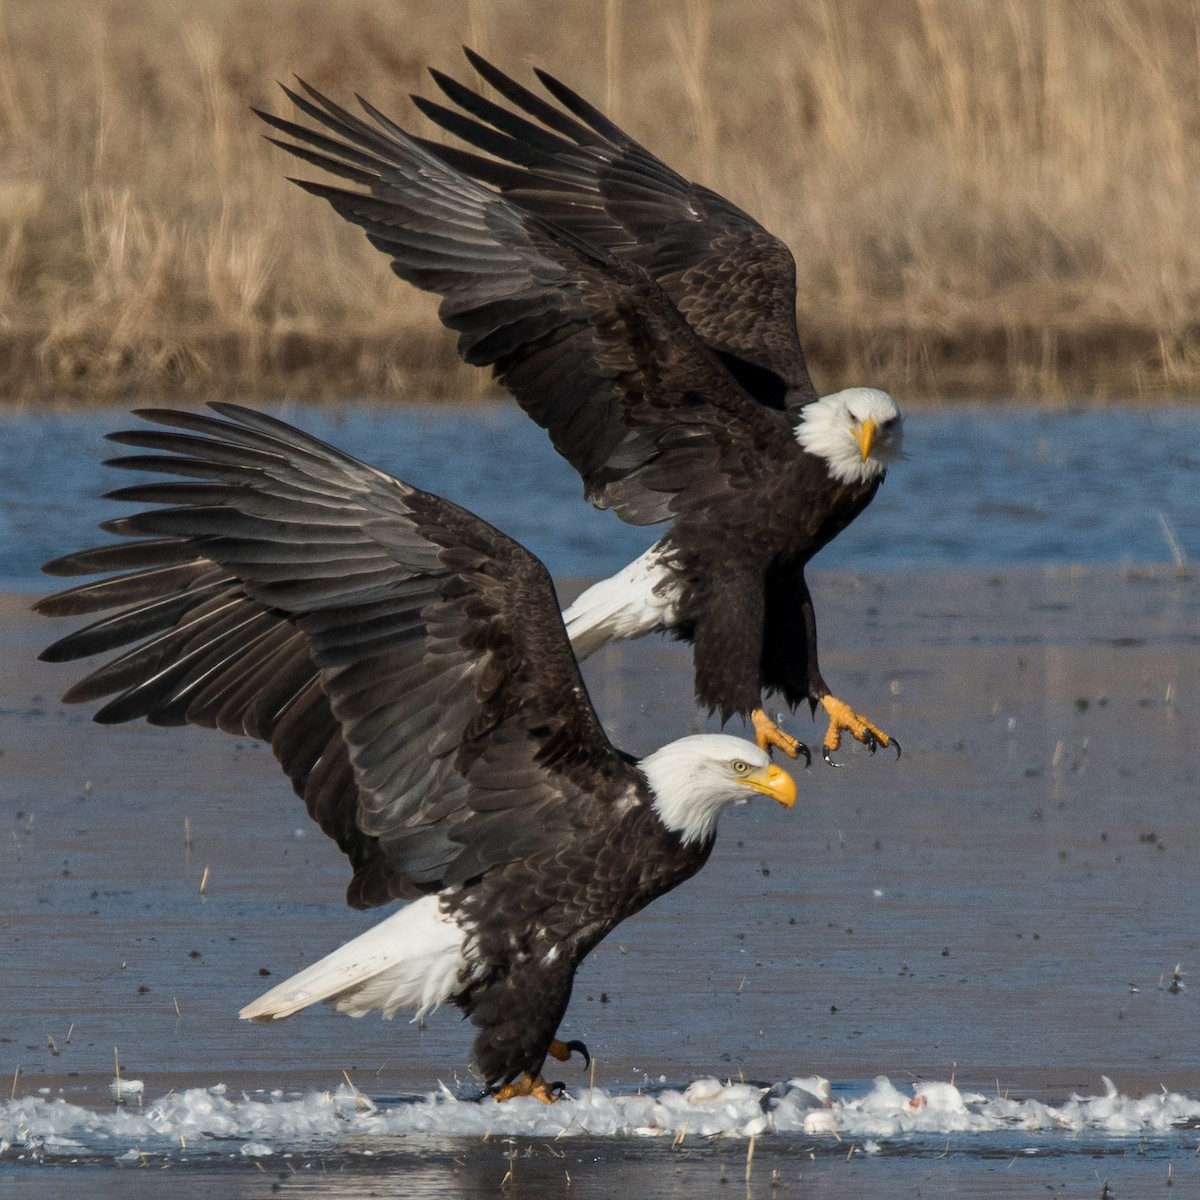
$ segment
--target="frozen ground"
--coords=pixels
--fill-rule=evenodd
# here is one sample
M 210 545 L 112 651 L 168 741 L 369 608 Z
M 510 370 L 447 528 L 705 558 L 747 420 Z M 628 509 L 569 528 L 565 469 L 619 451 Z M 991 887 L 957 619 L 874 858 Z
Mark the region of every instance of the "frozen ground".
M 1200 958 L 1196 736 L 1200 669 L 1200 593 L 1173 570 L 1108 568 L 816 577 L 827 676 L 905 744 L 903 760 L 851 751 L 843 771 L 812 767 L 791 815 L 755 805 L 729 813 L 712 863 L 701 876 L 620 929 L 584 965 L 563 1033 L 586 1040 L 597 1058 L 594 1080 L 572 1063 L 560 1069 L 573 1098 L 551 1109 L 471 1103 L 470 1030 L 445 1011 L 419 1027 L 314 1011 L 274 1029 L 236 1021 L 240 1005 L 372 920 L 340 904 L 347 874 L 259 747 L 202 732 L 99 727 L 55 699 L 74 672 L 32 661 L 55 627 L 26 614 L 27 595 L 0 601 L 0 961 L 4 962 L 0 1025 L 0 1182 L 63 1196 L 156 1196 L 168 1168 L 173 1196 L 363 1195 L 454 1196 L 512 1194 L 576 1196 L 702 1194 L 722 1178 L 741 1187 L 752 1139 L 751 1188 L 763 1196 L 1092 1196 L 1200 1187 L 1200 1062 L 1192 975 Z M 617 741 L 638 752 L 679 734 L 692 720 L 686 654 L 654 642 L 607 651 L 588 666 L 596 700 Z M 141 1088 L 113 1101 L 114 1056 Z M 812 1098 L 818 1076 L 830 1081 L 830 1107 Z

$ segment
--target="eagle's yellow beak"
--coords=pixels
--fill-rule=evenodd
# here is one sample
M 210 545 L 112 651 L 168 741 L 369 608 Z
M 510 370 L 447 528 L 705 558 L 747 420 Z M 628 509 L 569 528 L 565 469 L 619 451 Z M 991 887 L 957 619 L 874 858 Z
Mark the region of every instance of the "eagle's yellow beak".
M 877 429 L 876 423 L 872 420 L 868 419 L 852 431 L 853 436 L 861 451 L 861 457 L 863 461 L 867 459 L 873 446 Z
M 745 782 L 755 791 L 771 797 L 788 809 L 794 806 L 797 796 L 796 784 L 791 776 L 776 764 L 772 764 L 745 777 Z

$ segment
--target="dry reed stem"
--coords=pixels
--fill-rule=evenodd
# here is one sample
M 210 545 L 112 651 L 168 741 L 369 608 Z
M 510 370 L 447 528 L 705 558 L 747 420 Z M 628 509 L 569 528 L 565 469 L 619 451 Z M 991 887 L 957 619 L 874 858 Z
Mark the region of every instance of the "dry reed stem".
M 299 74 L 343 101 L 359 91 L 422 133 L 430 130 L 405 99 L 431 63 L 471 79 L 457 46 L 467 40 L 526 82 L 529 65 L 544 65 L 600 103 L 668 163 L 737 200 L 789 243 L 798 259 L 800 321 L 821 388 L 869 379 L 901 394 L 1031 396 L 1194 394 L 1200 384 L 1200 188 L 1200 10 L 1192 0 L 923 0 L 880 6 L 869 0 L 761 0 L 749 5 L 666 0 L 584 6 L 466 0 L 436 7 L 409 0 L 264 0 L 248 7 L 233 0 L 97 0 L 82 19 L 74 0 L 0 3 L 0 374 L 7 399 L 193 392 L 480 395 L 488 380 L 456 364 L 451 337 L 437 325 L 434 302 L 398 282 L 360 234 L 284 179 L 301 168 L 263 140 L 250 105 L 287 111 L 274 82 Z

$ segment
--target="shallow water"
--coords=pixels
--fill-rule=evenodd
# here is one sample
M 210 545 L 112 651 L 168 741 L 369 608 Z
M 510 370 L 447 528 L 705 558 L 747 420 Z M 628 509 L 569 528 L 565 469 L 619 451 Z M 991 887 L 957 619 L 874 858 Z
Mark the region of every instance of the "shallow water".
M 958 538 L 976 571 L 904 571 L 899 555 L 870 573 L 816 572 L 825 671 L 840 691 L 904 741 L 902 760 L 849 751 L 843 771 L 816 766 L 801 777 L 801 804 L 790 814 L 756 804 L 728 813 L 712 863 L 699 877 L 620 928 L 584 965 L 563 1033 L 586 1040 L 598 1060 L 594 1079 L 572 1063 L 560 1071 L 577 1100 L 549 1113 L 512 1109 L 481 1139 L 479 1105 L 440 1098 L 439 1081 L 461 1098 L 478 1088 L 465 1068 L 472 1032 L 451 1013 L 436 1013 L 425 1028 L 311 1011 L 276 1029 L 237 1021 L 239 1006 L 373 919 L 344 908 L 345 860 L 311 827 L 263 748 L 206 732 L 99 726 L 55 699 L 79 668 L 37 665 L 33 655 L 59 628 L 26 612 L 27 595 L 0 600 L 0 952 L 0 1073 L 12 1079 L 0 1104 L 0 1180 L 61 1195 L 160 1195 L 165 1166 L 173 1195 L 492 1195 L 510 1169 L 513 1194 L 603 1196 L 628 1188 L 647 1196 L 702 1196 L 722 1179 L 741 1187 L 752 1132 L 751 1195 L 1098 1196 L 1106 1178 L 1117 1196 L 1200 1186 L 1200 1070 L 1193 976 L 1200 953 L 1195 736 L 1200 687 L 1200 597 L 1196 581 L 1171 568 L 1013 566 L 996 548 L 1049 543 L 1050 511 L 997 525 L 964 519 Z M 616 742 L 640 753 L 693 725 L 688 655 L 680 646 L 655 640 L 607 649 L 588 665 L 589 687 Z M 1167 559 L 1153 506 L 1162 504 L 1189 556 L 1197 549 L 1195 503 L 1182 488 L 1181 470 L 1115 506 L 1146 526 L 1145 554 Z M 832 1082 L 832 1104 L 815 1127 L 763 1113 L 763 1090 L 738 1091 L 739 1079 L 773 1085 L 818 1074 Z M 1162 419 L 1116 415 L 1149 442 L 1197 446 L 1189 412 Z M 18 549 L 18 563 L 89 542 L 92 530 L 65 498 L 48 549 Z M 547 543 L 592 563 L 602 536 L 550 527 Z M 364 410 L 328 436 L 351 448 L 388 424 Z M 1052 445 L 1086 446 L 1091 418 L 1044 432 Z M 143 1092 L 113 1108 L 113 1054 Z M 692 1102 L 684 1089 L 710 1075 L 735 1085 Z M 921 537 L 919 503 L 883 523 Z M 925 498 L 927 511 L 954 511 L 953 487 Z M 1025 433 L 993 430 L 987 445 L 1022 444 Z M 923 1106 L 913 1086 L 955 1082 Z M 48 538 L 45 515 L 26 522 L 34 545 Z M 640 1089 L 658 1100 L 650 1126 L 635 1095 Z M 115 418 L 94 415 L 81 447 Z M 376 1111 L 345 1092 L 343 1070 Z M 968 462 L 969 438 L 944 458 Z M 996 424 L 975 412 L 955 427 Z M 883 493 L 917 464 L 917 448 Z
M 1134 411 L 1111 408 L 1065 413 L 971 406 L 906 416 L 907 459 L 893 468 L 871 507 L 815 561 L 825 569 L 886 570 L 922 568 L 950 570 L 1038 564 L 1170 562 L 1165 519 L 1187 558 L 1200 557 L 1200 407 L 1184 406 Z M 579 477 L 553 453 L 544 435 L 512 404 L 500 403 L 469 408 L 417 405 L 401 409 L 368 405 L 276 406 L 270 410 L 366 461 L 464 504 L 535 550 L 557 577 L 595 577 L 613 572 L 654 540 L 654 530 L 635 529 L 580 502 Z M 95 497 L 133 478 L 101 467 L 101 459 L 121 450 L 103 441 L 103 433 L 137 424 L 126 412 L 0 413 L 0 584 L 27 586 L 42 562 L 95 540 L 95 521 L 129 509 Z

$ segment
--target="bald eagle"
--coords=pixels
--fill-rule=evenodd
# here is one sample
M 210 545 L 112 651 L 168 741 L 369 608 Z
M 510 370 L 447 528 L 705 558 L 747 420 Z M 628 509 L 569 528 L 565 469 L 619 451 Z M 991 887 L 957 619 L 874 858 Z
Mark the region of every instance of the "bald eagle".
M 347 899 L 356 908 L 411 901 L 387 919 L 246 1006 L 241 1016 L 270 1022 L 323 1000 L 352 1015 L 455 1004 L 479 1027 L 473 1058 L 490 1091 L 553 1098 L 541 1074 L 547 1053 L 563 1059 L 582 1044 L 556 1040 L 579 962 L 621 921 L 699 871 L 712 851 L 719 813 L 726 805 L 764 794 L 791 808 L 796 785 L 757 745 L 725 735 L 685 736 L 637 762 L 612 746 L 595 715 L 567 640 L 549 575 L 538 558 L 490 525 L 448 501 L 406 485 L 270 417 L 221 403 L 218 417 L 158 409 L 139 414 L 163 427 L 111 435 L 118 442 L 159 452 L 113 459 L 117 467 L 169 477 L 118 490 L 113 497 L 161 506 L 103 524 L 126 540 L 58 559 L 44 568 L 55 576 L 120 572 L 44 599 L 35 606 L 44 615 L 104 614 L 40 656 L 53 662 L 120 651 L 66 693 L 69 703 L 111 697 L 94 719 L 213 727 L 267 741 L 312 816 L 348 856 L 354 870 Z
M 790 707 L 823 705 L 831 721 L 823 742 L 826 762 L 846 731 L 871 748 L 900 744 L 831 693 L 819 669 L 813 602 L 803 573 L 808 560 L 865 509 L 901 449 L 901 417 L 893 398 L 876 388 L 854 388 L 819 399 L 807 371 L 795 318 L 796 268 L 787 247 L 731 202 L 674 172 L 566 86 L 542 71 L 536 74 L 556 104 L 534 94 L 469 50 L 468 59 L 509 106 L 495 103 L 435 70 L 433 76 L 455 109 L 414 97 L 423 113 L 474 148 L 465 150 L 414 138 L 364 100 L 365 121 L 301 82 L 302 93 L 283 89 L 315 128 L 261 112 L 281 147 L 362 190 L 296 180 L 364 230 L 402 278 L 443 297 L 440 318 L 455 333 L 465 362 L 489 367 L 581 475 L 588 500 L 636 525 L 671 521 L 669 532 L 642 558 L 581 597 L 566 613 L 572 645 L 583 656 L 609 640 L 665 630 L 693 643 L 696 699 L 711 712 L 752 717 L 758 742 L 795 755 L 805 749 L 764 713 L 763 692 L 778 693 Z

